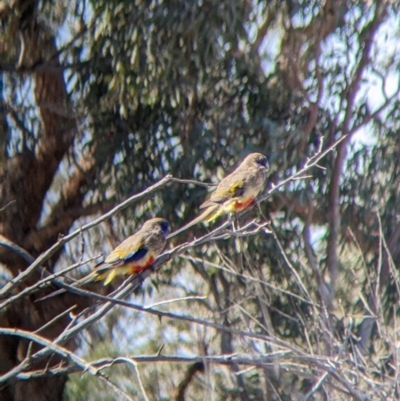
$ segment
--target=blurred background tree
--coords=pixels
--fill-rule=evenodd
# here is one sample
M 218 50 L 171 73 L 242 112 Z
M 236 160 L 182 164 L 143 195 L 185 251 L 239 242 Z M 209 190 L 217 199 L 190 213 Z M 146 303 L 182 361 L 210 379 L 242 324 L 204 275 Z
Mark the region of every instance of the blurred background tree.
M 298 171 L 313 154 L 343 139 L 303 180 L 293 181 L 245 216 L 240 225 L 253 218 L 263 222 L 270 220 L 271 233 L 219 241 L 196 248 L 164 266 L 132 299 L 147 305 L 173 298 L 193 298 L 162 305 L 163 310 L 189 315 L 236 329 L 265 336 L 265 342 L 218 329 L 117 308 L 68 346 L 87 359 L 120 355 L 156 354 L 163 344 L 162 354 L 210 356 L 240 354 L 255 358 L 284 349 L 266 340 L 270 337 L 287 342 L 309 354 L 340 359 L 343 363 L 326 377 L 306 359 L 285 360 L 277 356 L 276 362 L 250 368 L 231 364 L 143 363 L 135 373 L 131 365 L 110 367 L 106 374 L 130 395 L 155 400 L 262 400 L 318 399 L 398 398 L 397 344 L 399 236 L 399 135 L 400 7 L 396 2 L 368 1 L 212 1 L 96 0 L 64 1 L 12 0 L 0 2 L 0 194 L 0 234 L 37 257 L 62 236 L 170 173 L 175 177 L 216 183 L 248 153 L 258 151 L 268 155 L 271 166 L 268 188 Z M 84 235 L 84 257 L 107 252 L 151 216 L 166 217 L 175 229 L 195 216 L 207 192 L 200 186 L 173 184 Z M 116 400 L 112 391 L 98 387 L 95 378 L 77 375 L 44 378 L 6 381 L 0 388 L 0 401 L 41 400 Z M 42 290 L 0 310 L 0 326 L 34 331 L 75 303 L 84 308 L 88 302 L 70 294 L 35 303 Z M 0 374 L 6 374 L 26 356 L 28 341 L 0 335 Z M 72 241 L 46 263 L 49 271 L 65 267 L 82 257 L 82 240 Z M 28 266 L 18 255 L 0 246 L 0 260 L 4 268 L 4 282 Z M 55 338 L 69 322 L 68 315 L 40 332 L 46 337 Z M 198 225 L 170 241 L 175 245 L 207 231 Z M 38 273 L 20 285 L 17 291 L 39 279 Z M 59 362 L 55 358 L 41 362 L 35 369 Z

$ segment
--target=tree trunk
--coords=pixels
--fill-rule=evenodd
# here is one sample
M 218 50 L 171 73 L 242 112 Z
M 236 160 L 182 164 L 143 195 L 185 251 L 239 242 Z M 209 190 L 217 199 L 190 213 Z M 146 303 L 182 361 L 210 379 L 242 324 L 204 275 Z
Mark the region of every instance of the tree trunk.
M 36 257 L 54 243 L 55 233 L 41 229 L 41 241 L 31 241 L 38 231 L 38 222 L 43 211 L 43 203 L 61 161 L 72 144 L 76 128 L 75 120 L 70 108 L 63 73 L 59 63 L 57 51 L 52 34 L 36 16 L 36 2 L 20 0 L 13 3 L 13 13 L 8 22 L 14 26 L 14 36 L 20 38 L 20 54 L 15 58 L 16 70 L 23 69 L 31 72 L 34 84 L 34 95 L 41 119 L 41 135 L 33 135 L 36 142 L 35 149 L 29 149 L 26 143 L 22 143 L 22 150 L 7 160 L 1 158 L 0 175 L 0 187 L 1 207 L 7 207 L 0 215 L 0 234 L 26 249 L 32 256 Z M 24 298 L 0 311 L 0 327 L 20 328 L 33 331 L 38 329 L 66 308 L 62 296 L 53 302 L 33 302 L 37 295 Z M 53 401 L 61 400 L 66 380 L 65 376 L 37 380 L 13 382 L 11 379 L 0 391 L 0 401 L 12 400 Z M 4 374 L 17 365 L 27 356 L 29 345 L 26 340 L 21 340 L 16 337 L 0 337 L 0 374 Z M 4 264 L 13 276 L 26 268 L 27 263 L 8 249 L 0 247 L 0 262 Z M 40 333 L 44 336 L 53 339 L 62 331 L 70 318 L 66 317 Z M 63 226 L 62 234 L 68 230 L 74 219 L 69 219 Z M 75 192 L 79 193 L 86 180 L 81 179 Z M 34 274 L 28 282 L 33 282 L 39 278 L 38 274 Z M 43 360 L 39 365 L 44 368 L 50 360 Z M 51 358 L 51 365 L 60 362 L 55 358 Z M 2 139 L 7 138 L 7 134 L 2 131 Z M 7 127 L 2 123 L 0 129 Z M 61 213 L 59 219 L 66 217 Z M 84 200 L 82 195 L 78 201 Z

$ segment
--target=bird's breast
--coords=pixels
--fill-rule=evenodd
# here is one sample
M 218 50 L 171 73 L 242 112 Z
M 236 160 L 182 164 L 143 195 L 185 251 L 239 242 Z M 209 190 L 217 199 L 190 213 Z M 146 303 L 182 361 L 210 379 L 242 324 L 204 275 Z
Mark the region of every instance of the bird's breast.
M 144 270 L 148 267 L 154 262 L 155 258 L 153 255 L 148 255 L 148 256 L 142 259 L 143 260 L 136 261 L 129 266 L 131 274 L 132 273 L 138 273 Z
M 245 199 L 238 199 L 234 201 L 233 205 L 233 209 L 236 211 L 240 211 L 245 209 L 249 206 L 251 205 L 255 198 L 254 196 L 250 196 L 249 198 Z

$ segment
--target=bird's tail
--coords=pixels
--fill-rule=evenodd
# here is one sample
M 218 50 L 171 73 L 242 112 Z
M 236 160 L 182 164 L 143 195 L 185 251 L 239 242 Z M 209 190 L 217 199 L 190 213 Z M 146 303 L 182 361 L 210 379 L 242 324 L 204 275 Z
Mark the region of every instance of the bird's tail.
M 224 211 L 222 207 L 218 204 L 214 204 L 207 208 L 204 212 L 184 226 L 167 236 L 167 239 L 171 238 L 193 226 L 198 223 L 203 222 L 209 222 L 214 220 L 221 215 Z
M 114 278 L 118 275 L 118 272 L 116 268 L 107 270 L 103 273 L 97 272 L 96 273 L 95 281 L 100 281 L 104 280 L 104 281 L 103 285 L 106 286 L 112 282 Z

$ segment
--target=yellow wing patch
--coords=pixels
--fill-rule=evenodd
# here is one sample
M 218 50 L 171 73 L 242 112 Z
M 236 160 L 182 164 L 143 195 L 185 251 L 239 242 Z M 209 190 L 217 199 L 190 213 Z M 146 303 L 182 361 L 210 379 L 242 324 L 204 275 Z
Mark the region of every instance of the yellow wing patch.
M 241 181 L 233 183 L 230 187 L 228 192 L 234 196 L 240 196 L 243 192 L 244 185 L 245 181 L 243 180 L 241 180 Z

